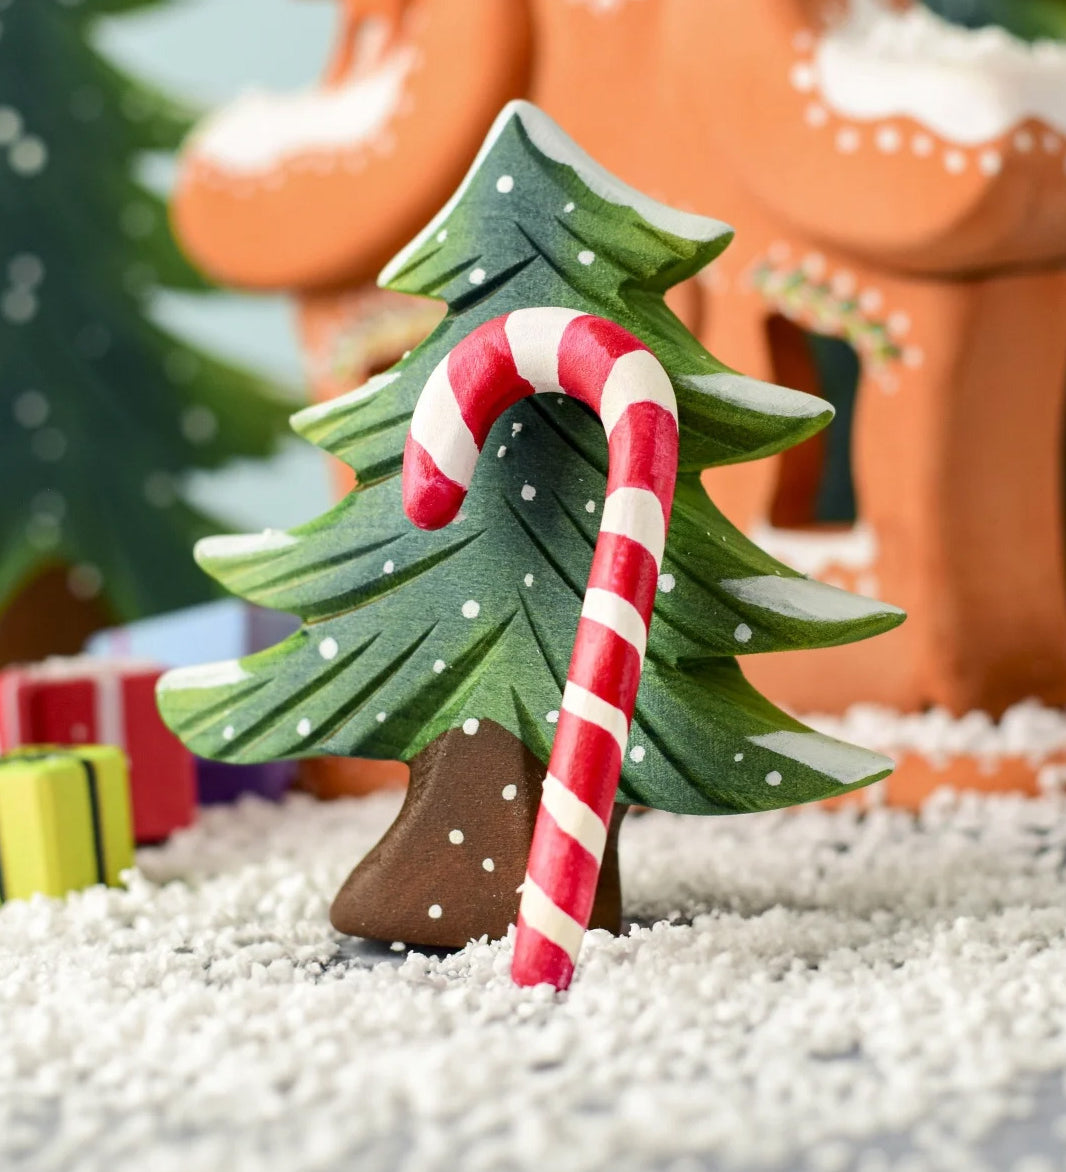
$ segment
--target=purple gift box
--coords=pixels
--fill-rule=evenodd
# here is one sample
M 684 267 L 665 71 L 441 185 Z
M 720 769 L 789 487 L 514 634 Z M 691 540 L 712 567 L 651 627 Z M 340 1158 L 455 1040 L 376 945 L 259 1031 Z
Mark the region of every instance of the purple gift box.
M 244 794 L 253 793 L 272 801 L 279 801 L 293 782 L 298 765 L 291 760 L 249 765 L 240 765 L 197 758 L 196 764 L 199 805 L 231 804 Z

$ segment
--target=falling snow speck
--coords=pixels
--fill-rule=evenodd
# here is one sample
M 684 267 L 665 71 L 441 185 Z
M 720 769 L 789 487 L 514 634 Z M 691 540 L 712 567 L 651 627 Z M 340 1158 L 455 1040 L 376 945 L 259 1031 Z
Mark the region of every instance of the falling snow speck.
M 37 390 L 27 390 L 18 395 L 13 404 L 13 412 L 17 423 L 28 429 L 32 429 L 42 426 L 46 421 L 50 412 L 50 405 L 45 395 Z
M 481 724 L 477 718 L 467 718 L 462 725 L 462 730 L 466 735 L 471 736 L 476 735 Z
M 477 618 L 480 613 L 480 605 L 476 600 L 470 599 L 463 603 L 461 610 L 462 615 L 468 619 L 472 619 Z
M 11 168 L 16 174 L 26 178 L 30 178 L 40 173 L 47 164 L 48 152 L 44 142 L 35 136 L 27 135 L 10 147 L 8 153 L 8 161 Z
M 323 659 L 332 660 L 337 656 L 339 648 L 336 639 L 332 637 L 326 637 L 319 643 L 318 647 L 319 653 Z

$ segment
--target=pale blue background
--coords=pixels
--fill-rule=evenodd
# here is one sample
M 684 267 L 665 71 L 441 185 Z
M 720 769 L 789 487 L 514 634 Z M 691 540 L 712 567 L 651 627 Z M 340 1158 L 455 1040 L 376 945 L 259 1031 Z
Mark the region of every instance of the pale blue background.
M 333 0 L 180 0 L 154 12 L 107 20 L 99 28 L 99 45 L 121 65 L 165 87 L 175 95 L 206 107 L 224 101 L 251 86 L 287 89 L 309 84 L 320 72 L 330 48 L 337 7 Z M 306 395 L 294 333 L 292 309 L 285 299 L 226 294 L 208 298 L 167 295 L 159 299 L 158 315 L 167 328 L 186 335 L 204 347 L 261 370 L 286 386 L 298 406 Z M 242 462 L 221 473 L 194 477 L 189 486 L 190 497 L 241 528 L 286 527 L 319 514 L 329 503 L 327 455 L 293 436 L 278 457 L 266 463 Z M 145 174 L 155 186 L 166 187 L 171 169 L 149 159 Z

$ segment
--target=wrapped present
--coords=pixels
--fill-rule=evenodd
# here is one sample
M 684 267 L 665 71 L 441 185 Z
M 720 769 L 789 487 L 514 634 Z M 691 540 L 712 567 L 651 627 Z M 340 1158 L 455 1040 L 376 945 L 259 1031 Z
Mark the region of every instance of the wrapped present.
M 36 893 L 58 896 L 99 883 L 116 885 L 122 871 L 134 864 L 129 781 L 126 759 L 121 749 L 112 746 L 86 745 L 69 750 L 53 746 L 27 746 L 0 758 L 0 899 L 26 898 Z
M 211 660 L 236 659 L 274 645 L 298 628 L 300 622 L 292 616 L 254 606 L 237 599 L 224 599 L 136 621 L 126 626 L 97 632 L 85 645 L 85 654 L 106 658 L 132 657 L 149 660 L 166 668 L 188 666 Z
M 50 659 L 34 665 L 20 665 L 0 671 L 0 745 L 6 752 L 26 744 L 49 743 L 64 745 L 101 744 L 123 748 L 129 758 L 134 834 L 138 844 L 158 841 L 194 820 L 196 797 L 194 758 L 162 722 L 155 704 L 155 682 L 162 673 L 160 666 L 140 661 L 99 659 L 84 657 Z
M 201 805 L 231 804 L 244 794 L 254 794 L 272 801 L 279 801 L 295 779 L 298 763 L 294 761 L 282 761 L 243 765 L 197 758 L 196 763 L 198 798 Z

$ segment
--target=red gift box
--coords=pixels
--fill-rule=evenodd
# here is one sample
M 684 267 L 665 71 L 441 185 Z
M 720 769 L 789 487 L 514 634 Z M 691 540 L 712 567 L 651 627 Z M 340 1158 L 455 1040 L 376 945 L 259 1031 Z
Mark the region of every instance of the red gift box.
M 156 842 L 194 821 L 196 788 L 194 757 L 162 722 L 155 703 L 155 685 L 163 669 L 145 662 L 76 657 L 50 659 L 38 664 L 20 665 L 0 671 L 0 746 L 5 752 L 25 744 L 103 744 L 121 747 L 129 758 L 134 832 L 137 843 Z

